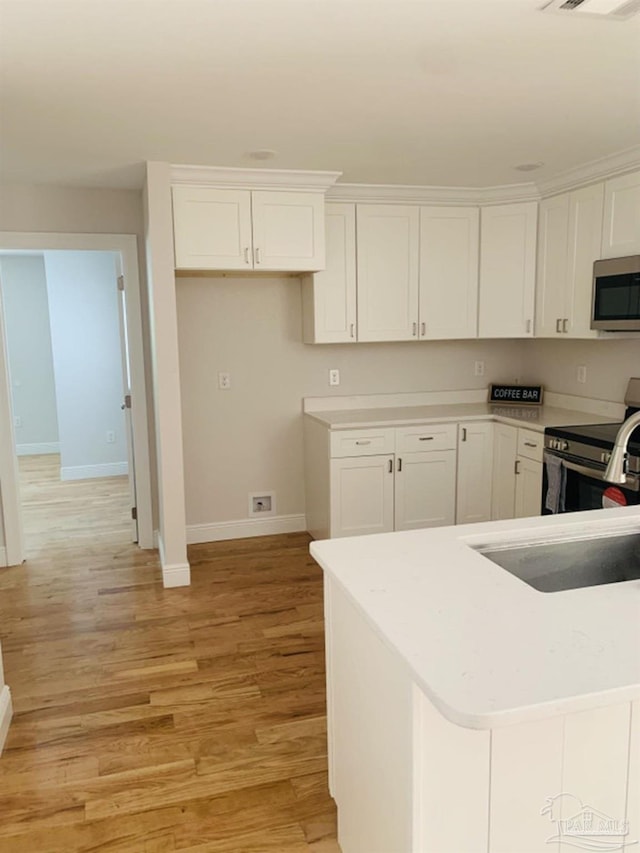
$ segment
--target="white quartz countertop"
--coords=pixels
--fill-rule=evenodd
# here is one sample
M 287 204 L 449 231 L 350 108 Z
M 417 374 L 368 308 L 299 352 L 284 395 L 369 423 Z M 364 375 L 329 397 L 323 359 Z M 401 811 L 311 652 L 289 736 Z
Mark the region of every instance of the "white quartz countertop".
M 615 509 L 321 541 L 311 544 L 311 553 L 327 573 L 348 595 L 385 643 L 397 653 L 419 685 L 445 717 L 460 726 L 483 729 L 640 699 L 640 580 L 550 593 L 539 592 L 474 550 L 472 545 L 572 538 L 640 531 L 640 506 Z
M 379 426 L 401 426 L 420 423 L 468 420 L 483 420 L 492 419 L 515 426 L 525 427 L 542 432 L 548 427 L 613 422 L 614 418 L 597 415 L 589 412 L 545 406 L 500 406 L 483 403 L 455 403 L 457 404 L 412 406 L 360 409 L 356 408 L 332 411 L 320 411 L 308 412 L 307 416 L 319 421 L 331 429 L 369 428 Z

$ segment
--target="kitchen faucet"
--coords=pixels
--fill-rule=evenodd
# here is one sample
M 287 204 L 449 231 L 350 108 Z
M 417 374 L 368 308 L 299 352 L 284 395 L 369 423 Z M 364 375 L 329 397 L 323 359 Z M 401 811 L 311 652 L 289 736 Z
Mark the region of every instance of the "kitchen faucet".
M 603 480 L 613 483 L 623 485 L 626 483 L 626 470 L 627 448 L 630 437 L 633 432 L 640 424 L 640 411 L 637 411 L 625 420 L 618 432 L 615 440 L 615 444 L 605 472 L 603 476 Z

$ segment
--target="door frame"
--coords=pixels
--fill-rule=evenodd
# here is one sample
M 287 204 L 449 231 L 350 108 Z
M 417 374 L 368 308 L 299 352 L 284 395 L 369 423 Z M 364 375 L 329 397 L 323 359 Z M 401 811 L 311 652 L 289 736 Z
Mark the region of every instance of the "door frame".
M 137 496 L 138 544 L 141 548 L 150 549 L 154 547 L 152 511 L 148 417 L 137 237 L 130 234 L 88 234 L 66 233 L 0 232 L 0 250 L 25 250 L 34 252 L 52 250 L 87 251 L 106 251 L 119 253 L 122 261 L 127 309 L 127 327 L 130 357 L 132 404 L 131 408 Z M 0 471 L 2 518 L 4 528 L 7 565 L 18 565 L 25 559 L 16 453 L 4 329 L 4 324 L 0 330 Z

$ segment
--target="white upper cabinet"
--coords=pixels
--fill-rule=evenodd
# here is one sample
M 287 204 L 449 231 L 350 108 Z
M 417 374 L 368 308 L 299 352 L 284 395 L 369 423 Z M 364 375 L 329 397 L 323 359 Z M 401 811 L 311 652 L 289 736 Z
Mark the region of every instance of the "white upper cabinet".
M 318 270 L 324 267 L 324 195 L 314 192 L 259 191 L 227 189 L 205 186 L 178 185 L 173 187 L 173 209 L 175 260 L 177 269 L 296 271 Z
M 208 188 L 207 186 L 173 186 L 173 214 L 176 269 L 222 269 L 231 270 L 252 268 L 253 249 L 251 215 L 251 195 L 249 191 Z
M 540 206 L 536 309 L 536 335 L 540 337 L 567 336 L 577 338 L 590 338 L 598 335 L 590 327 L 593 269 L 593 263 L 600 255 L 603 213 L 604 185 L 601 183 L 541 201 Z
M 477 337 L 478 289 L 479 213 L 478 208 L 434 207 L 421 207 L 420 212 L 420 273 L 419 304 L 419 338 L 424 339 L 443 339 L 470 338 Z
M 317 193 L 262 191 L 253 191 L 252 196 L 252 206 L 254 261 L 254 269 L 293 271 L 317 270 L 325 268 L 325 256 L 324 197 Z
M 537 228 L 537 202 L 526 202 L 482 208 L 481 217 L 479 311 L 479 336 L 484 338 L 525 337 L 532 336 L 535 293 L 536 234 Z
M 397 205 L 357 205 L 357 263 L 358 277 L 357 290 L 358 340 L 363 341 L 394 341 L 418 339 L 419 249 L 419 211 L 417 207 Z
M 640 253 L 640 171 L 605 181 L 604 224 L 602 246 L 602 258 L 621 257 Z
M 598 333 L 590 328 L 592 308 L 593 264 L 601 255 L 601 238 L 603 223 L 604 185 L 600 183 L 574 191 L 570 194 L 569 215 L 567 273 L 567 324 L 562 324 L 566 334 L 575 338 L 596 338 Z
M 538 265 L 537 269 L 538 283 L 536 295 L 536 336 L 549 337 L 562 334 L 563 319 L 566 314 L 566 296 L 569 214 L 569 196 L 565 194 L 552 198 L 543 200 L 540 205 L 538 243 Z
M 341 343 L 356 342 L 356 261 L 355 204 L 326 203 L 325 210 L 326 265 L 323 271 L 303 278 L 303 338 L 305 343 Z

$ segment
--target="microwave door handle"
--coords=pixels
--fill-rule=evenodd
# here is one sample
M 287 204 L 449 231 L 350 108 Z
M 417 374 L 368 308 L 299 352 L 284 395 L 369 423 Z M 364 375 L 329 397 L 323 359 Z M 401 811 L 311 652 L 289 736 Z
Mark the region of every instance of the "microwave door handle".
M 570 470 L 593 479 L 604 481 L 604 470 L 593 468 L 562 459 L 563 466 Z M 640 480 L 634 475 L 627 474 L 627 478 L 626 483 L 621 487 L 636 492 L 640 491 Z

